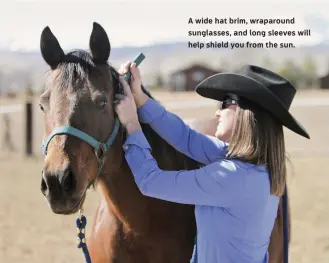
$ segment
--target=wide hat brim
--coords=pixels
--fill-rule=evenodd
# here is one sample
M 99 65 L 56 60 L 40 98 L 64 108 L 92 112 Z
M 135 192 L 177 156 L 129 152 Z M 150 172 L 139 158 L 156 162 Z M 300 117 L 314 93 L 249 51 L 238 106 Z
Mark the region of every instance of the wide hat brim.
M 219 73 L 209 77 L 197 85 L 196 89 L 195 89 L 198 94 L 204 97 L 220 101 L 222 101 L 229 92 L 252 101 L 271 113 L 281 124 L 296 133 L 306 138 L 311 139 L 305 128 L 294 118 L 285 106 L 275 95 L 259 82 L 249 77 L 235 73 Z

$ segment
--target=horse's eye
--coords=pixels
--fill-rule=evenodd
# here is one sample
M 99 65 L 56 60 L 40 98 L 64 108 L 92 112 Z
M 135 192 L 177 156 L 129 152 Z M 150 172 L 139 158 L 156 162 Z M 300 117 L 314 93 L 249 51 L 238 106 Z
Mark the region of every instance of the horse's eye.
M 102 109 L 106 106 L 107 102 L 108 101 L 101 101 L 98 103 L 98 107 L 101 109 Z
M 42 104 L 39 104 L 39 107 L 41 111 L 44 111 L 44 108 Z

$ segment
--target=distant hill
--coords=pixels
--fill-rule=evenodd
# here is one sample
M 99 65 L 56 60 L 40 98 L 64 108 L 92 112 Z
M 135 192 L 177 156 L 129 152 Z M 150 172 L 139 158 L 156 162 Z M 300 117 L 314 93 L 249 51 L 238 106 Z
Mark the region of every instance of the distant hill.
M 232 50 L 223 48 L 221 49 L 192 49 L 188 48 L 187 42 L 160 43 L 152 45 L 138 47 L 138 46 L 114 48 L 112 49 L 109 61 L 114 67 L 119 68 L 120 64 L 128 60 L 132 60 L 139 52 L 143 52 L 146 58 L 140 66 L 143 77 L 144 84 L 149 86 L 153 84 L 156 77 L 160 74 L 166 82 L 171 72 L 179 68 L 187 66 L 190 63 L 202 63 L 215 69 L 222 70 L 230 70 L 235 68 L 244 63 L 252 63 L 262 65 L 267 61 L 273 69 L 278 67 L 287 59 L 291 59 L 298 64 L 302 65 L 303 61 L 307 56 L 311 56 L 316 62 L 319 76 L 323 75 L 328 72 L 329 60 L 329 39 L 317 45 L 309 46 L 293 49 L 240 49 Z M 0 84 L 2 91 L 10 88 L 17 89 L 21 89 L 25 87 L 27 81 L 32 82 L 35 89 L 39 89 L 42 85 L 45 78 L 48 67 L 42 59 L 39 51 L 23 52 L 25 51 L 12 51 L 4 49 L 0 49 Z

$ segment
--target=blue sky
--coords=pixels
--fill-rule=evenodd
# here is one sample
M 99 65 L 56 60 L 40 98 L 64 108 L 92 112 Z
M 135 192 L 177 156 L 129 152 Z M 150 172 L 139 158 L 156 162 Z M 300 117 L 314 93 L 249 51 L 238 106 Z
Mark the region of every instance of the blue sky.
M 11 49 L 38 50 L 39 46 L 40 34 L 43 28 L 48 25 L 59 40 L 63 48 L 67 49 L 79 47 L 87 48 L 93 21 L 97 21 L 104 27 L 108 34 L 113 47 L 136 45 L 146 45 L 158 42 L 194 40 L 187 36 L 187 31 L 204 29 L 219 30 L 249 29 L 250 27 L 234 25 L 206 25 L 202 26 L 188 25 L 188 18 L 205 17 L 238 17 L 242 18 L 295 17 L 297 24 L 285 27 L 269 25 L 265 27 L 255 27 L 251 29 L 260 30 L 278 29 L 285 30 L 312 28 L 312 37 L 301 37 L 281 38 L 281 41 L 291 41 L 297 44 L 315 44 L 329 37 L 329 25 L 327 1 L 296 1 L 291 0 L 261 1 L 221 1 L 217 0 L 209 1 L 168 0 L 164 1 L 143 1 L 139 0 L 131 1 L 120 0 L 94 1 L 62 0 L 50 1 L 46 0 L 42 1 L 21 0 L 23 1 L 1 0 L 0 15 L 0 46 Z M 228 38 L 218 38 L 212 40 L 228 40 Z

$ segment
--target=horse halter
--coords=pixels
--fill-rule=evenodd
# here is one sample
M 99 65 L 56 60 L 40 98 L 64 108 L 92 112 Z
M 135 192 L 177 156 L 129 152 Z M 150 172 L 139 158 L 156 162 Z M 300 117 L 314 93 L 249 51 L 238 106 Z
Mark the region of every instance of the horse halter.
M 120 122 L 118 116 L 116 116 L 114 122 L 114 126 L 111 134 L 107 141 L 101 142 L 84 132 L 78 129 L 68 125 L 62 126 L 55 128 L 52 132 L 42 144 L 42 150 L 44 155 L 47 156 L 47 149 L 50 142 L 56 135 L 62 135 L 66 134 L 74 136 L 89 144 L 89 145 L 93 147 L 95 155 L 98 161 L 99 165 L 97 174 L 93 181 L 97 179 L 101 171 L 106 159 L 106 153 L 110 148 L 114 142 L 119 130 L 120 126 Z M 123 88 L 119 80 L 119 74 L 112 67 L 111 73 L 114 79 L 118 83 L 119 87 L 119 93 L 123 93 Z

